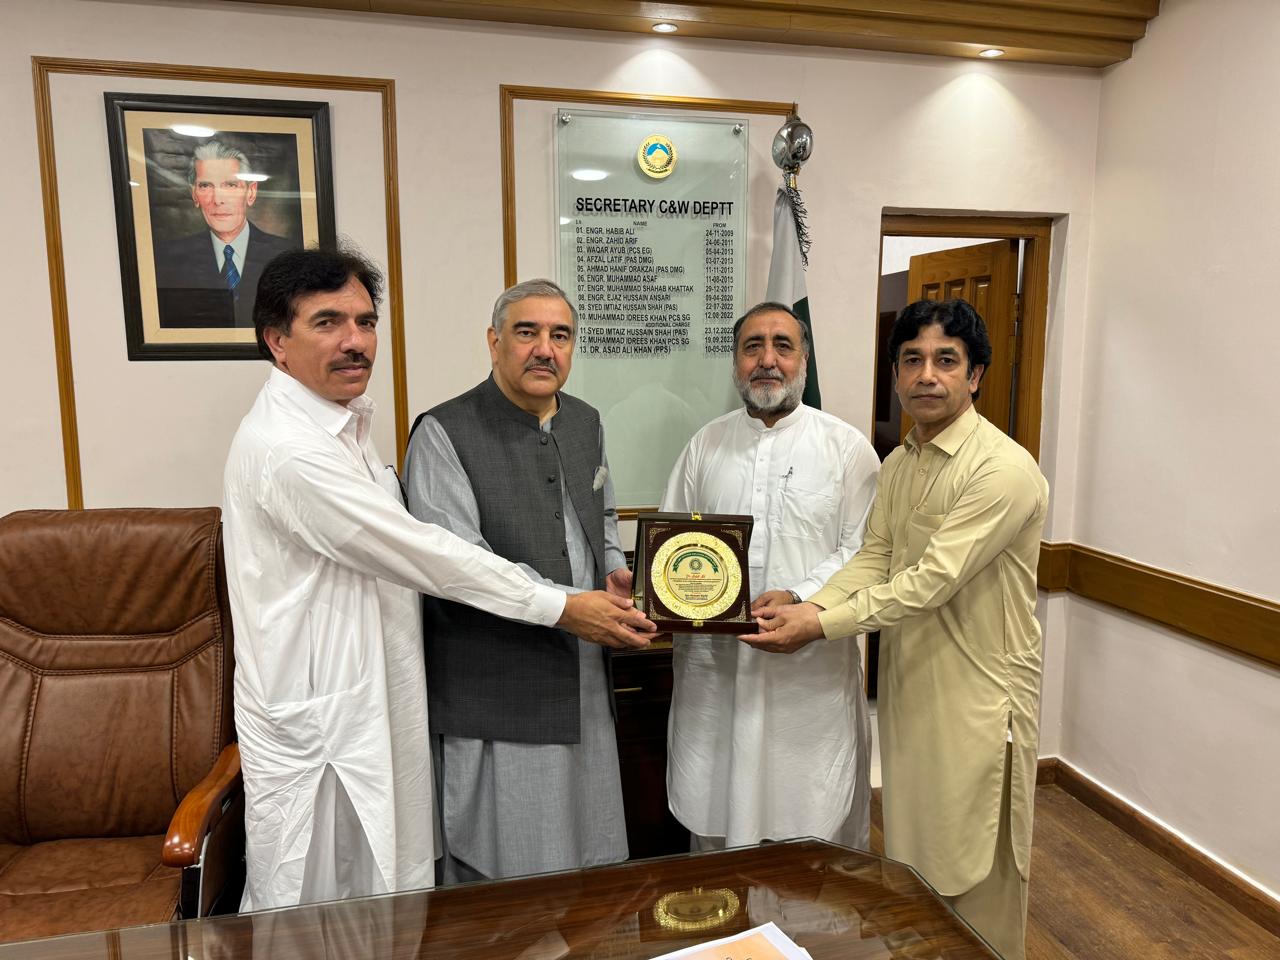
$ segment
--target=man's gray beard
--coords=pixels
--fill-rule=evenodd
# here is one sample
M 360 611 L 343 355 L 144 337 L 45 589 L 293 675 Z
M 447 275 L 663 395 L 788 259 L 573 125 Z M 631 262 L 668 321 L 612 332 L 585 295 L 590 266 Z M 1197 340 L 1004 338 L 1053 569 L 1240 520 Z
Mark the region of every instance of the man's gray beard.
M 789 413 L 799 405 L 804 392 L 808 371 L 802 366 L 790 382 L 783 381 L 781 390 L 771 389 L 771 385 L 779 381 L 766 381 L 756 384 L 740 379 L 735 368 L 733 375 L 733 382 L 750 414 L 762 414 Z

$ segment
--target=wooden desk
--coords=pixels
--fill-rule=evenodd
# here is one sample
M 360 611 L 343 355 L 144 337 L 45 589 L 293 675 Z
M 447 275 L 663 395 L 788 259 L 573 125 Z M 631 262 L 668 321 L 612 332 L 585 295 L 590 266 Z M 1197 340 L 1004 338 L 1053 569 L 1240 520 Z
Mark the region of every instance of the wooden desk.
M 642 960 L 772 920 L 817 960 L 881 960 L 887 958 L 986 960 L 996 956 L 905 866 L 813 839 L 706 854 L 692 854 L 564 873 L 259 913 L 0 946 L 0 960 L 225 960 L 254 957 L 275 960 L 318 960 L 322 958 L 418 958 L 472 960 L 552 960 L 559 957 Z M 696 888 L 731 890 L 739 905 L 736 915 L 694 933 L 665 928 L 655 916 L 655 904 L 666 893 Z

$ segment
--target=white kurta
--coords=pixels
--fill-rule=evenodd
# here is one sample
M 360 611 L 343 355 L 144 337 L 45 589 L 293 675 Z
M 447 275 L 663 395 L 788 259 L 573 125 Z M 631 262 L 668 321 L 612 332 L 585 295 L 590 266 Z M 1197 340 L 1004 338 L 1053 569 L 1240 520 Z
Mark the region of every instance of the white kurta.
M 812 644 L 789 656 L 758 651 L 729 636 L 681 636 L 675 641 L 673 698 L 669 724 L 668 791 L 672 813 L 695 834 L 723 838 L 729 846 L 808 835 L 848 840 L 850 816 L 857 842 L 866 843 L 870 732 L 857 643 Z M 803 597 L 815 592 L 856 553 L 873 499 L 879 460 L 865 436 L 838 418 L 802 405 L 769 428 L 740 409 L 712 421 L 694 436 L 673 469 L 661 506 L 664 511 L 752 514 L 754 522 L 748 557 L 752 595 L 775 589 L 793 589 Z
M 345 407 L 323 399 L 275 368 L 232 442 L 224 478 L 226 563 L 235 639 L 235 709 L 246 795 L 247 878 L 243 911 L 425 887 L 433 883 L 432 799 L 426 697 L 418 591 L 451 598 L 505 617 L 552 626 L 563 612 L 564 594 L 534 582 L 507 562 L 405 512 L 394 473 L 380 461 L 369 438 L 373 403 L 362 396 Z

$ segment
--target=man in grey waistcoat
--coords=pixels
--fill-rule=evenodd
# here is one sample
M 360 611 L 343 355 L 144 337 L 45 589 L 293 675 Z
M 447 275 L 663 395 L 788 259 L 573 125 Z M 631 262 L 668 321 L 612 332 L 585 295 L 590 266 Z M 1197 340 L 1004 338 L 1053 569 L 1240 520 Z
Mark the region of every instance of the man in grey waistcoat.
M 628 855 L 606 649 L 562 631 L 514 622 L 449 601 L 424 596 L 424 627 L 429 710 L 442 841 L 436 879 L 441 883 L 514 876 L 625 860 Z M 483 383 L 421 415 L 411 434 L 406 465 L 407 501 L 411 513 L 520 565 L 531 578 L 571 593 L 604 588 L 628 598 L 632 581 L 618 540 L 616 511 L 599 416 L 593 407 L 560 391 L 570 371 L 578 314 L 557 284 L 533 279 L 506 290 L 496 301 L 487 335 L 493 371 Z

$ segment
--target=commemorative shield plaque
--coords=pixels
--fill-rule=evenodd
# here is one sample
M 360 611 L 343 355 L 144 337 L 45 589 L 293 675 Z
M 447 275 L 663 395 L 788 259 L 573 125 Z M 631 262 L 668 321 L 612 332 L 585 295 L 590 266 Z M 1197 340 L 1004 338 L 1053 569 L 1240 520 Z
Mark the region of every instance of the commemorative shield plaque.
M 633 576 L 633 592 L 636 605 L 662 632 L 749 634 L 757 629 L 749 611 L 751 598 L 747 558 L 753 520 L 751 516 L 677 513 L 640 513 L 638 523 Z

